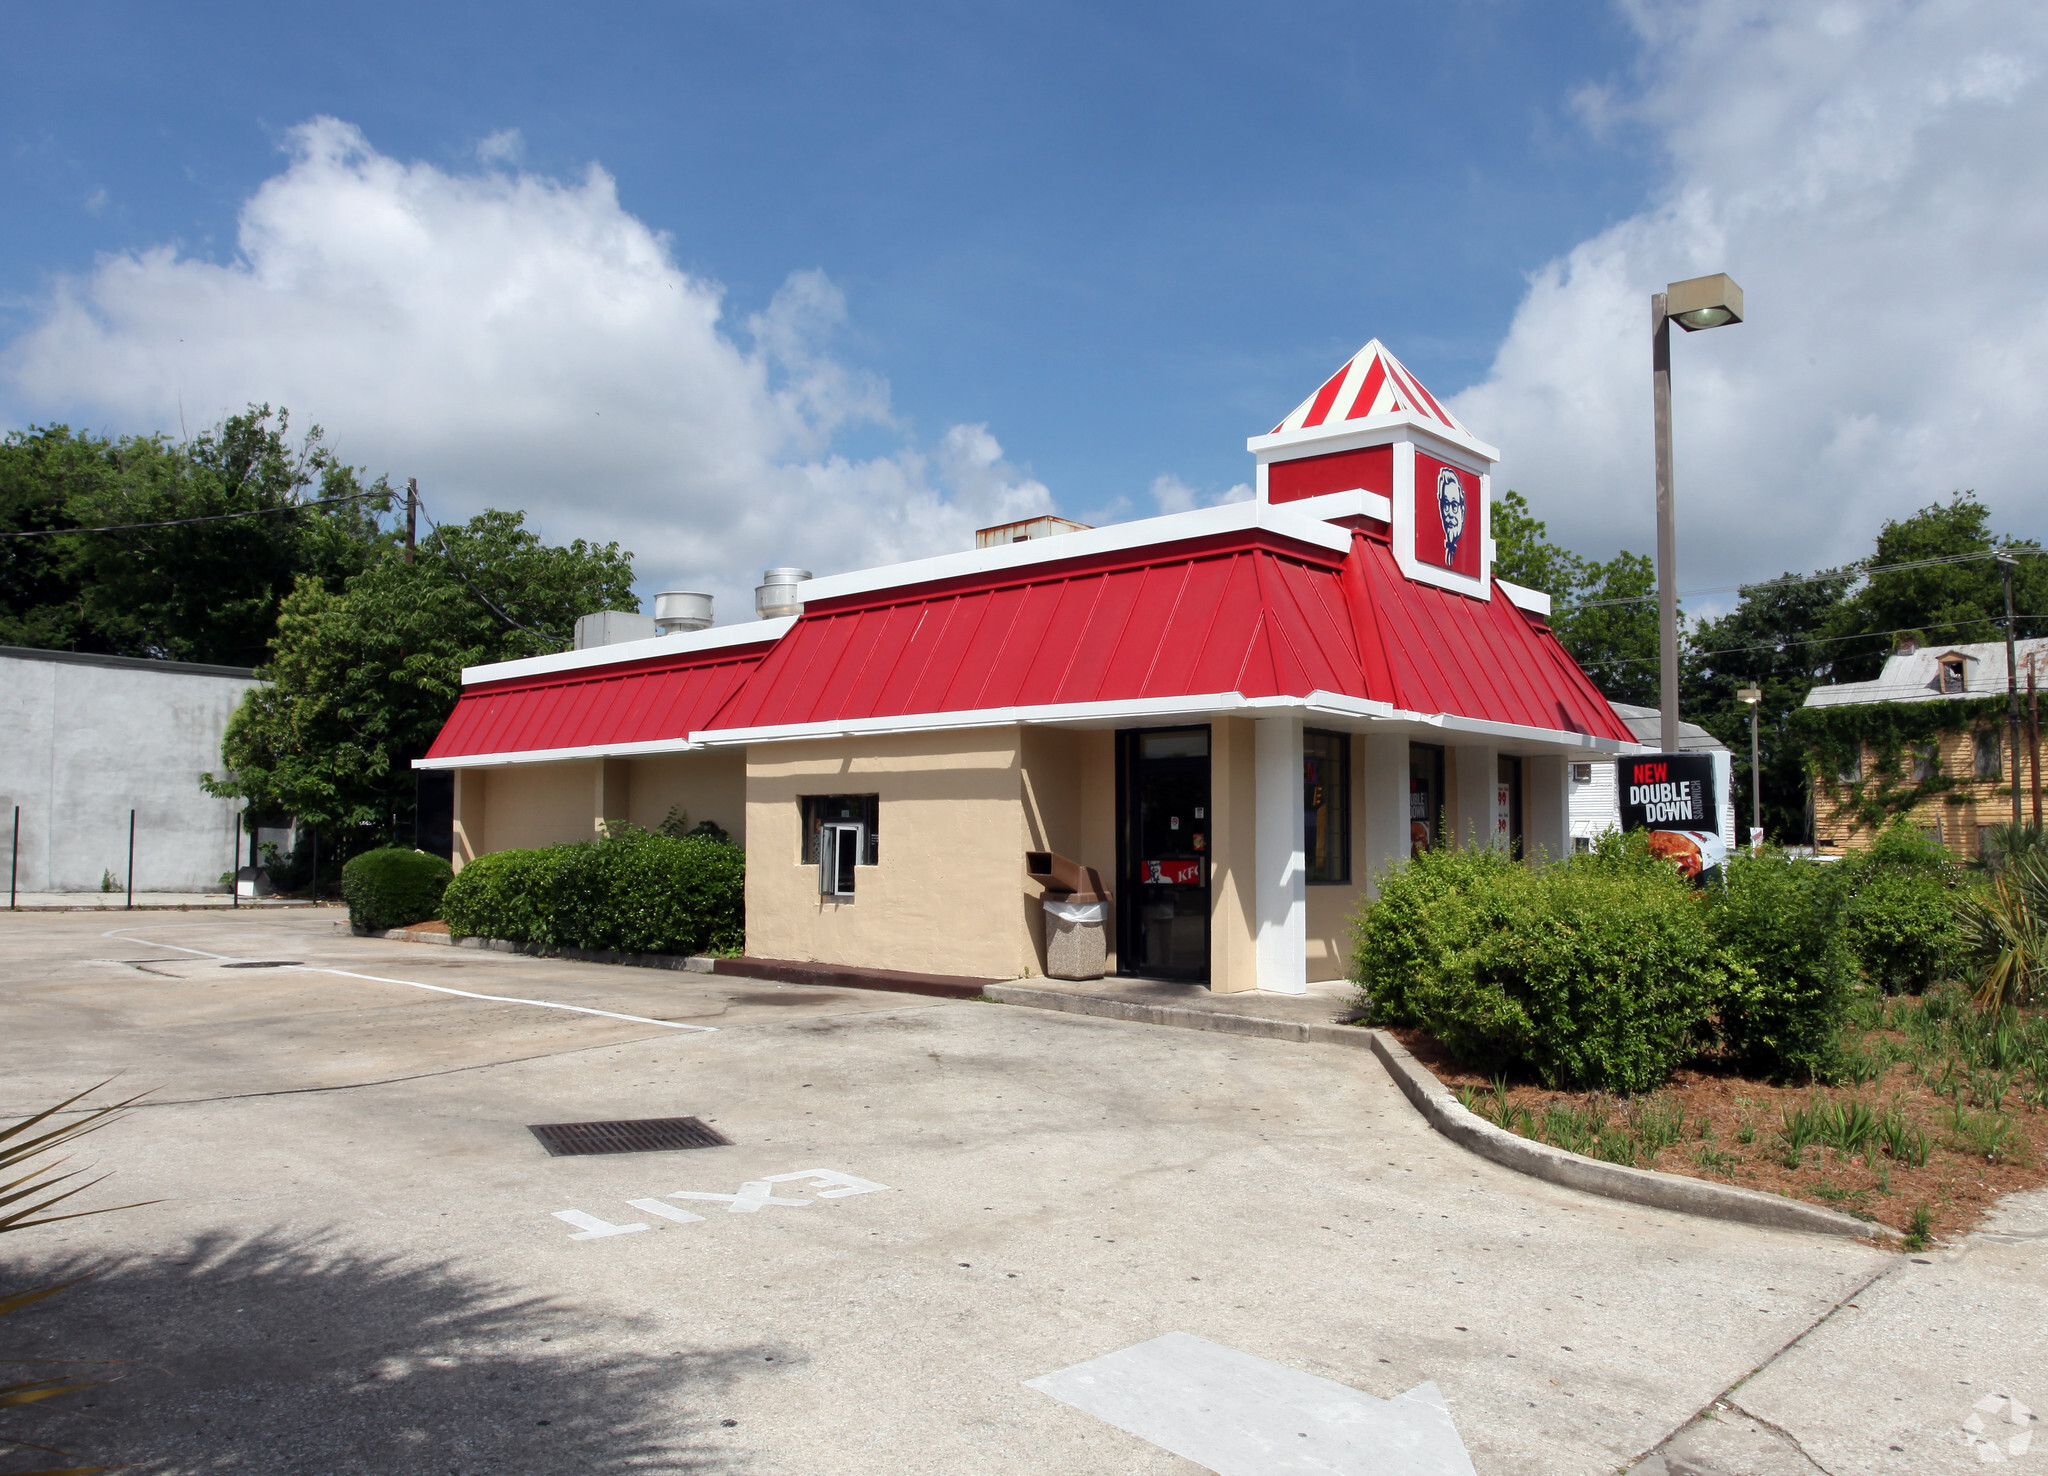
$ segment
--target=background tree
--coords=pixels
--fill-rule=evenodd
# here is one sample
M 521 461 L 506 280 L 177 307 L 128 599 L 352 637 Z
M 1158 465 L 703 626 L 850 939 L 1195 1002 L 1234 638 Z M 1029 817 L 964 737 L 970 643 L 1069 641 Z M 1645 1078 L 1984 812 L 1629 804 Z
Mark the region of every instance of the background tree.
M 248 692 L 229 723 L 222 749 L 228 774 L 208 780 L 213 793 L 242 798 L 257 812 L 295 815 L 324 834 L 336 861 L 377 844 L 411 843 L 415 788 L 412 760 L 424 755 L 458 698 L 462 668 L 558 651 L 570 645 L 575 618 L 598 609 L 636 610 L 630 556 L 615 544 L 550 546 L 524 527 L 521 513 L 488 511 L 461 528 L 443 527 L 423 540 L 411 565 L 388 549 L 336 591 L 313 574 L 302 575 L 282 606 L 270 657 L 258 670 L 268 685 Z
M 1830 681 L 1868 680 L 1878 675 L 1900 632 L 1917 631 L 1935 645 L 2001 641 L 2004 637 L 2004 599 L 1999 569 L 1991 558 L 1879 573 L 1841 601 L 1828 633 L 1837 638 Z M 1968 490 L 1955 492 L 1947 503 L 1935 503 L 1906 518 L 1883 523 L 1869 563 L 1873 567 L 1991 552 L 2007 548 L 2039 551 L 2039 542 L 1998 535 L 1990 529 L 1990 511 Z M 2015 636 L 2021 639 L 2048 633 L 2048 560 L 2022 556 L 2014 572 Z
M 1747 837 L 1750 818 L 1749 709 L 1734 695 L 1741 686 L 1757 686 L 1763 695 L 1758 708 L 1758 733 L 1762 770 L 1763 824 L 1766 835 L 1783 844 L 1809 841 L 1806 753 L 1788 730 L 1792 714 L 1802 706 L 1812 686 L 1831 679 L 1839 647 L 1827 638 L 1836 629 L 1842 600 L 1858 575 L 1851 567 L 1812 577 L 1785 575 L 1785 581 L 1745 588 L 1734 611 L 1699 623 L 1690 632 L 1681 667 L 1681 712 L 1723 742 L 1734 754 L 1734 795 L 1738 837 Z
M 65 529 L 48 538 L 0 538 L 0 643 L 245 666 L 262 660 L 284 598 L 302 575 L 335 589 L 393 541 L 378 519 L 391 505 L 386 481 L 368 484 L 324 445 L 317 425 L 294 446 L 287 412 L 260 404 L 181 445 L 153 435 L 108 440 L 58 425 L 11 433 L 0 444 L 0 532 Z M 84 530 L 119 524 L 156 524 L 237 513 L 258 515 L 101 533 Z M 308 505 L 338 497 L 352 500 L 329 506 Z
M 1549 541 L 1546 524 L 1534 517 L 1525 498 L 1511 489 L 1492 508 L 1492 531 L 1497 548 L 1494 571 L 1499 578 L 1551 595 L 1554 604 L 1550 624 L 1565 647 L 1610 700 L 1654 707 L 1658 701 L 1658 619 L 1654 601 L 1655 575 L 1653 559 L 1623 550 L 1604 562 L 1586 559 Z

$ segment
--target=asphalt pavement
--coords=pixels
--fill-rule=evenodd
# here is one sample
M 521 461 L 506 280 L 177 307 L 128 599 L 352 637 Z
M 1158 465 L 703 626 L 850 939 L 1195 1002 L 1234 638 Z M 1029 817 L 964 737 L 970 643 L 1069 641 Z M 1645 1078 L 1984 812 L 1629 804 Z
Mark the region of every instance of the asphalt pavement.
M 1705 1471 L 1773 1476 L 1790 1451 L 1830 1472 L 1978 1470 L 1973 1414 L 2020 1464 L 2012 1406 L 2048 1406 L 2042 1375 L 2043 1241 L 2018 1210 L 2006 1236 L 1909 1259 L 1845 1240 L 1700 1220 L 1579 1195 L 1475 1159 L 1430 1131 L 1366 1051 L 1209 1034 L 1009 1006 L 615 967 L 352 938 L 328 911 L 0 916 L 0 1113 L 18 1116 L 113 1075 L 107 1094 L 151 1093 L 80 1155 L 110 1177 L 87 1200 L 148 1205 L 5 1236 L 5 1285 L 90 1271 L 90 1279 L 0 1325 L 24 1354 L 113 1360 L 114 1383 L 39 1408 L 21 1434 L 152 1473 L 1175 1472 L 1202 1466 L 1028 1384 L 1176 1333 L 1383 1401 L 1432 1383 L 1478 1473 Z M 731 1146 L 595 1157 L 549 1157 L 529 1124 L 697 1116 Z M 1742 1420 L 1759 1431 L 1754 1459 L 1730 1443 Z

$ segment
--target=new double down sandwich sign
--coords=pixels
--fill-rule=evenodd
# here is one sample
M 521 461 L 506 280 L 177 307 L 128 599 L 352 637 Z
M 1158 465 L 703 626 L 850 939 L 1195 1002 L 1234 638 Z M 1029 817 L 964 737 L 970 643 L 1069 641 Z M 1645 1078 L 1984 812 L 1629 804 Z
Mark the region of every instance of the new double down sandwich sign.
M 1701 880 L 1726 860 L 1726 847 L 1722 838 L 1713 760 L 1706 754 L 1651 754 L 1621 759 L 1618 763 L 1622 830 L 1648 830 L 1652 852 L 1674 861 L 1688 877 Z

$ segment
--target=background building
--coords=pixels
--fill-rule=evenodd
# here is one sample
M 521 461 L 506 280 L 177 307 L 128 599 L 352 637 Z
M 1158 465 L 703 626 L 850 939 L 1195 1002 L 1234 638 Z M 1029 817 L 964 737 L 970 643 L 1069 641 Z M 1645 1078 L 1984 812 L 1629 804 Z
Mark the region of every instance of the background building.
M 19 806 L 19 847 L 15 881 L 22 892 L 96 892 L 106 876 L 127 887 L 130 811 L 134 811 L 134 887 L 153 892 L 224 891 L 220 878 L 235 867 L 239 804 L 204 793 L 200 775 L 220 770 L 223 732 L 243 694 L 259 683 L 250 669 L 0 646 L 0 827 L 12 827 Z M 0 844 L 12 844 L 13 836 L 0 828 Z
M 1826 854 L 1867 846 L 1882 825 L 1901 816 L 1941 841 L 1957 857 L 1979 856 L 1985 829 L 2012 821 L 2010 774 L 2026 786 L 2021 813 L 2026 821 L 2039 822 L 2038 730 L 2030 729 L 2016 755 L 2008 719 L 2007 649 L 2003 641 L 1938 647 L 1903 638 L 1875 680 L 1815 687 L 1808 695 L 1802 717 L 1813 767 L 1816 846 Z M 2048 678 L 2048 637 L 2015 642 L 2022 705 L 2029 707 L 2028 689 Z

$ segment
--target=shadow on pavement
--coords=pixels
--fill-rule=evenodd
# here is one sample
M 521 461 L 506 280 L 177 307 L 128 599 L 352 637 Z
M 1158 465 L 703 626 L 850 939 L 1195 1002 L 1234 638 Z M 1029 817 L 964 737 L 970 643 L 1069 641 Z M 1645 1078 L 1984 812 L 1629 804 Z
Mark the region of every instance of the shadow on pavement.
M 0 1290 L 94 1273 L 89 1280 L 6 1320 L 7 1356 L 122 1360 L 112 1383 L 23 1411 L 8 1422 L 10 1433 L 69 1451 L 84 1464 L 122 1464 L 148 1476 L 215 1472 L 472 1476 L 525 1473 L 719 1472 L 746 1448 L 731 1436 L 717 1440 L 721 1397 L 743 1365 L 765 1361 L 751 1348 L 625 1355 L 604 1351 L 619 1331 L 615 1319 L 591 1326 L 561 1304 L 511 1293 L 435 1260 L 364 1257 L 323 1241 L 272 1233 L 246 1238 L 216 1234 L 164 1255 L 132 1257 L 109 1266 L 79 1258 L 0 1272 Z M 0 1454 L 0 1471 L 28 1468 Z

